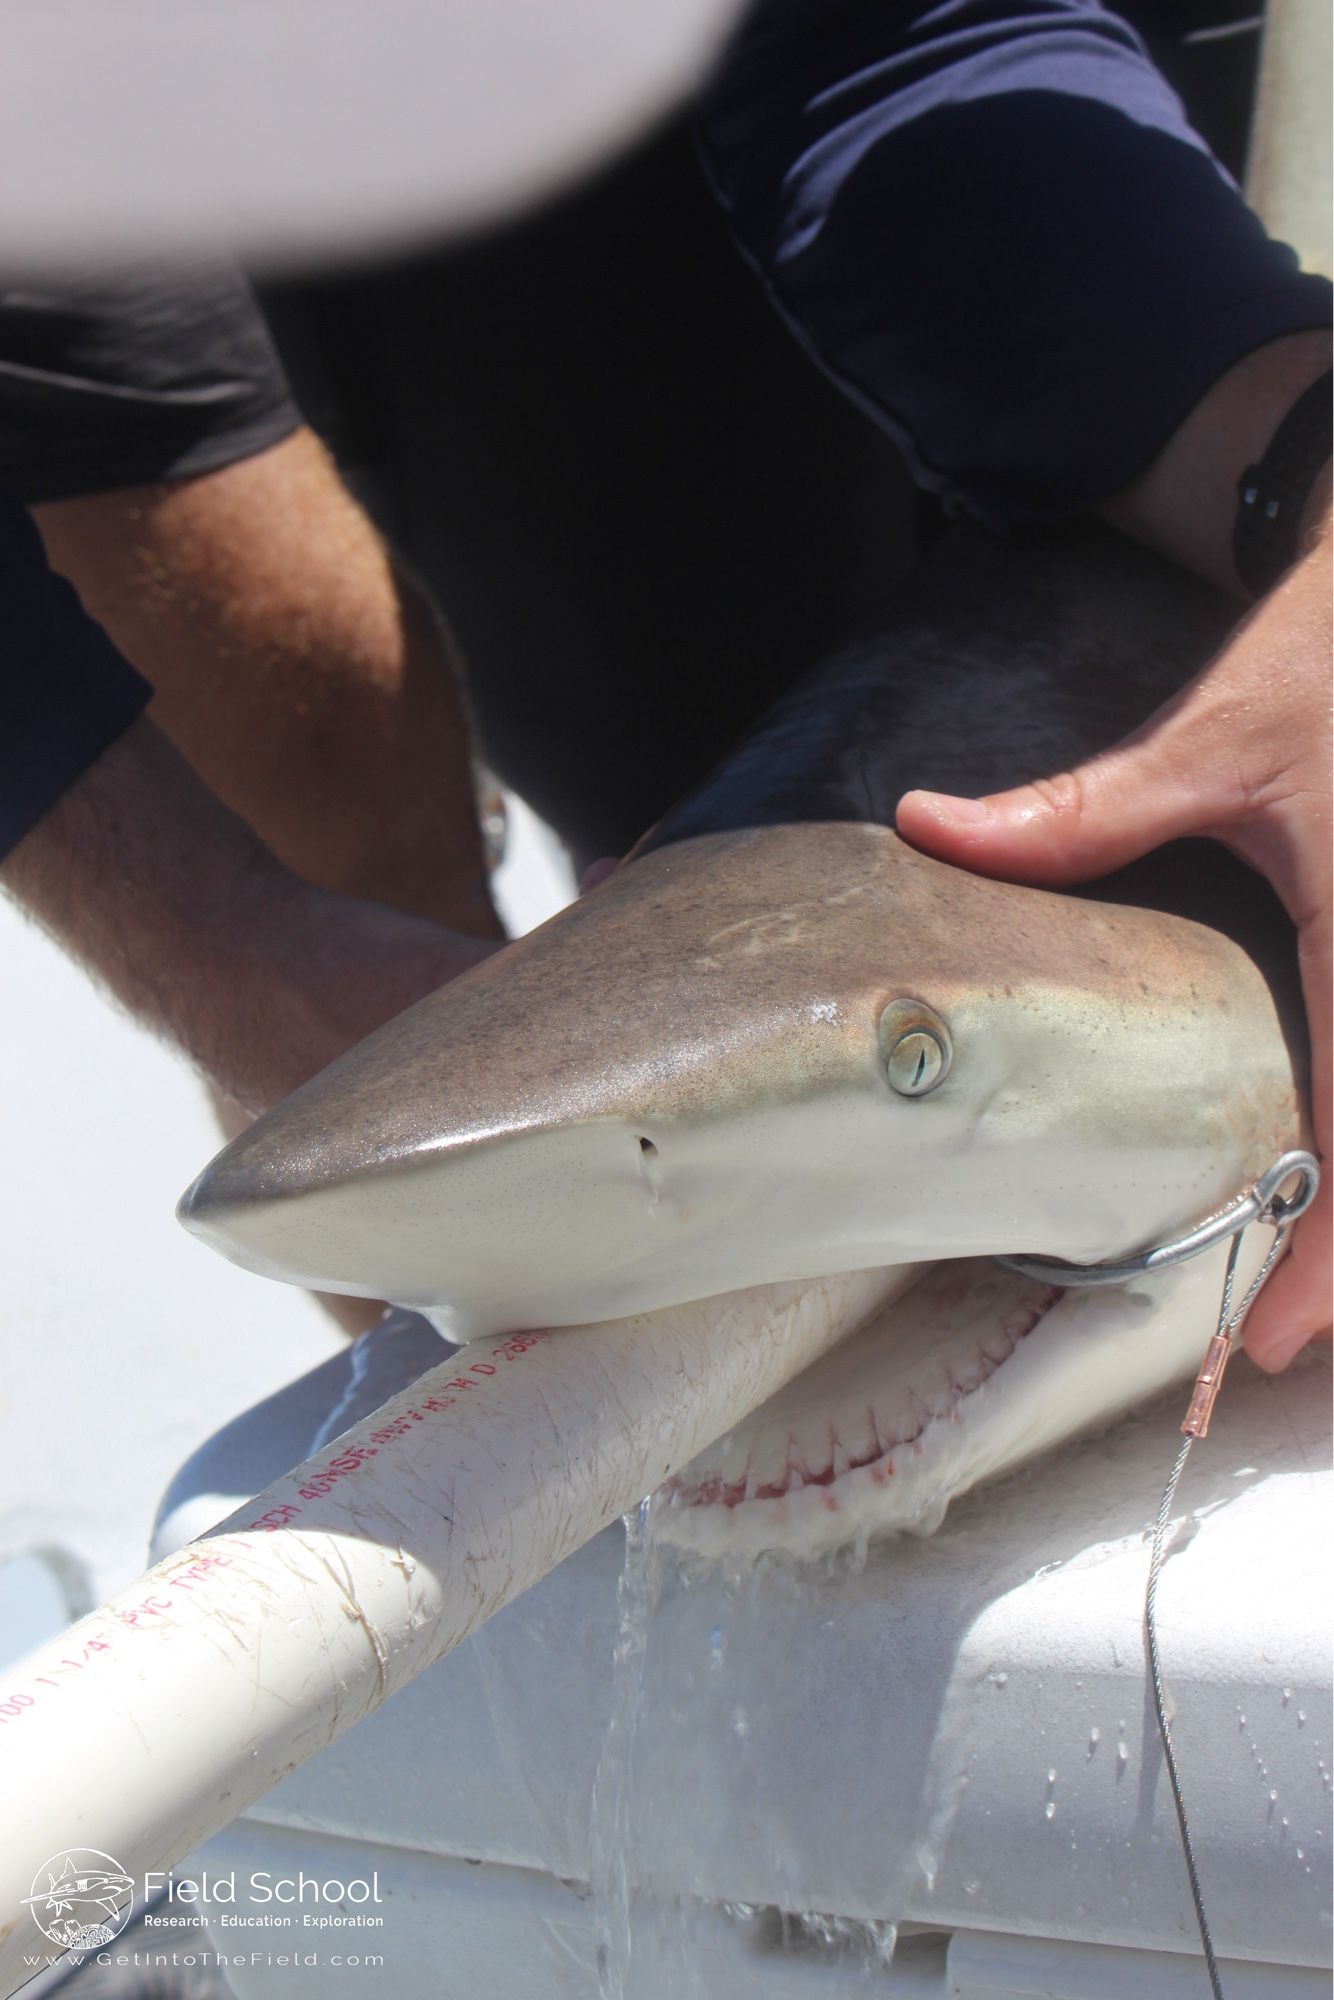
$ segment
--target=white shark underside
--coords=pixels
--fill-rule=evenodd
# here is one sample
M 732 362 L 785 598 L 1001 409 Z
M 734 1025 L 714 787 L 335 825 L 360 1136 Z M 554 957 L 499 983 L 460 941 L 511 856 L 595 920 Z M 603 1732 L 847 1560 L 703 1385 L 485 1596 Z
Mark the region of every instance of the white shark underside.
M 1217 1207 L 1301 1138 L 1300 1089 L 1269 978 L 1284 938 L 1257 884 L 1218 851 L 1164 857 L 1119 892 L 1166 908 L 1060 897 L 973 878 L 911 852 L 887 827 L 907 783 L 989 788 L 1073 761 L 1130 728 L 1206 657 L 1223 628 L 1217 605 L 1175 573 L 1107 537 L 1007 551 L 968 536 L 933 559 L 871 644 L 796 691 L 621 872 L 588 899 L 373 1035 L 222 1153 L 183 1201 L 185 1222 L 237 1262 L 286 1280 L 423 1307 L 453 1336 L 615 1319 L 718 1293 L 872 1267 L 1030 1252 L 1092 1262 L 1153 1242 Z M 931 1524 L 953 1493 L 1121 1409 L 1194 1367 L 1212 1329 L 1222 1265 L 1218 1257 L 1111 1295 L 1061 1296 L 976 1262 L 933 1273 L 678 1480 L 667 1530 L 702 1547 L 753 1547 Z M 935 1086 L 905 1093 L 891 1058 L 903 1027 L 945 1054 Z M 1248 950 L 1213 927 L 1226 912 L 1246 926 Z
M 856 1541 L 898 1532 L 930 1533 L 956 1497 L 1091 1429 L 1100 1428 L 1161 1390 L 1194 1374 L 1216 1324 L 1226 1250 L 1213 1251 L 1192 1262 L 1107 1290 L 1062 1290 L 1010 1272 L 989 1259 L 934 1265 L 906 1294 L 878 1309 L 847 1339 L 671 1480 L 654 1530 L 660 1539 L 712 1556 L 752 1556 L 777 1548 L 812 1557 Z M 1243 1285 L 1249 1282 L 1268 1244 L 1246 1245 L 1238 1265 Z

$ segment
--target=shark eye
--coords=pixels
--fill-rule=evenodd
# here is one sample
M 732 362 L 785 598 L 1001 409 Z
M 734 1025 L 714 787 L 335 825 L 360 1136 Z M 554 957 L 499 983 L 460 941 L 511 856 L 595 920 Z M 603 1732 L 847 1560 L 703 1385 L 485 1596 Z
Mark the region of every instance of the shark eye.
M 879 1048 L 889 1084 L 897 1093 L 906 1096 L 923 1096 L 935 1088 L 947 1076 L 952 1058 L 952 1042 L 948 1027 L 936 1012 L 920 1000 L 903 998 L 889 1002 L 881 1013 L 878 1029 Z

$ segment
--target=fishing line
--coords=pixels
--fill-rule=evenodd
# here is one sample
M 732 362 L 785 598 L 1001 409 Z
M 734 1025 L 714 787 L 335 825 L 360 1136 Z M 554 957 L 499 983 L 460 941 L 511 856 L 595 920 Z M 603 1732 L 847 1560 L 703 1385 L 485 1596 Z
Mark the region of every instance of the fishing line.
M 1282 1251 L 1292 1223 L 1280 1219 L 1272 1246 L 1240 1305 L 1233 1311 L 1230 1303 L 1243 1232 L 1234 1235 L 1227 1260 L 1216 1332 L 1211 1338 L 1182 1428 L 1183 1436 L 1164 1491 L 1153 1530 L 1144 1611 L 1146 1647 L 1156 1717 L 1179 1828 L 1181 1845 L 1213 2000 L 1225 2000 L 1197 1866 L 1167 1708 L 1157 1634 L 1156 1599 L 1165 1556 L 1166 1531 L 1180 1478 L 1195 1439 L 1205 1437 L 1226 1366 L 1244 1318 Z
M 1312 1204 L 1319 1186 L 1319 1165 L 1309 1152 L 1284 1153 L 1269 1171 L 1222 1209 L 1176 1239 L 1115 1262 L 1080 1266 L 1045 1257 L 1000 1257 L 996 1261 L 1024 1275 L 1072 1288 L 1119 1284 L 1188 1259 L 1230 1238 L 1216 1330 L 1210 1339 L 1181 1429 L 1183 1436 L 1164 1491 L 1153 1529 L 1144 1607 L 1146 1651 L 1155 1712 L 1180 1834 L 1180 1840 L 1213 2000 L 1225 2000 L 1196 1861 L 1167 1707 L 1157 1630 L 1157 1594 L 1165 1557 L 1166 1532 L 1180 1479 L 1193 1443 L 1206 1435 L 1227 1364 L 1248 1311 L 1281 1254 L 1293 1223 Z M 1275 1229 L 1274 1240 L 1240 1305 L 1233 1309 L 1232 1296 L 1242 1236 L 1253 1222 L 1264 1222 Z M 1285 1198 L 1280 1189 L 1295 1174 L 1301 1178 L 1295 1191 Z

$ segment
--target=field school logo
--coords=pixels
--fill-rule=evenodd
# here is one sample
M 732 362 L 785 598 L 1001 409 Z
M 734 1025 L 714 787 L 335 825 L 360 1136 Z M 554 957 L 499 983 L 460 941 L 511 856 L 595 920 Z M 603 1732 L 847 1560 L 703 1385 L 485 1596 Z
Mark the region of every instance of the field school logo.
M 134 1881 L 112 1856 L 86 1846 L 60 1850 L 36 1871 L 29 1896 L 22 1899 L 46 1939 L 64 1951 L 87 1952 L 101 1949 L 112 1942 L 129 1919 L 133 1904 Z

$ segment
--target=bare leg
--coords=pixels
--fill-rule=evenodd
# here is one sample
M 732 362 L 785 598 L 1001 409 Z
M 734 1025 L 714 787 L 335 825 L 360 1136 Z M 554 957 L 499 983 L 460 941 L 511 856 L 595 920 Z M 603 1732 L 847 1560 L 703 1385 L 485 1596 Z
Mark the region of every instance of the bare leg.
M 123 490 L 44 505 L 35 510 L 54 568 L 72 579 L 88 607 L 158 690 L 151 714 L 219 796 L 243 816 L 287 865 L 320 885 L 376 898 L 476 935 L 501 935 L 489 897 L 476 819 L 468 730 L 456 655 L 427 595 L 389 553 L 312 433 L 304 430 L 261 454 L 180 484 Z
M 425 593 L 389 553 L 312 433 L 304 430 L 259 455 L 178 484 L 122 490 L 49 504 L 35 510 L 54 568 L 72 579 L 89 609 L 156 687 L 152 716 L 221 799 L 240 813 L 289 867 L 320 886 L 377 899 L 477 937 L 503 934 L 490 899 L 476 816 L 468 725 L 458 665 L 449 636 Z M 341 1324 L 357 1331 L 376 1315 L 363 1301 L 329 1301 Z M 246 1121 L 235 1106 L 218 1104 L 229 1137 Z

